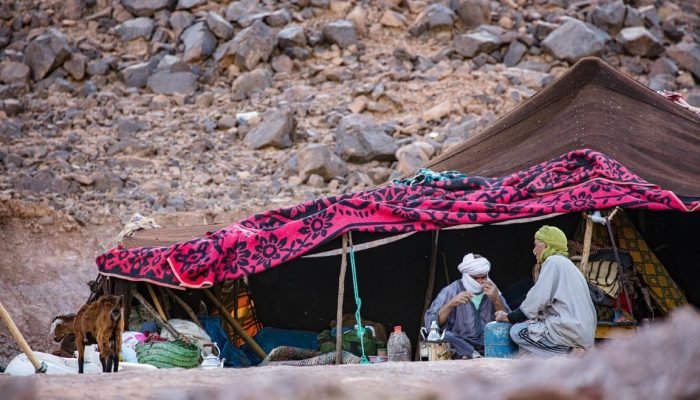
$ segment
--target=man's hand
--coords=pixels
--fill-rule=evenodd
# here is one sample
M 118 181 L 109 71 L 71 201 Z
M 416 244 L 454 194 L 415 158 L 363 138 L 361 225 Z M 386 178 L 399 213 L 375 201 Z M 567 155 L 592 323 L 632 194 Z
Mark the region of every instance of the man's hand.
M 495 312 L 495 320 L 501 322 L 509 322 L 508 318 L 507 317 L 508 314 L 505 312 L 500 310 Z
M 470 302 L 470 301 L 473 296 L 473 294 L 465 291 L 460 293 L 451 299 L 449 302 L 450 307 L 453 308 L 461 304 L 466 304 Z
M 499 296 L 499 292 L 498 289 L 494 283 L 490 280 L 487 280 L 483 285 L 483 290 L 486 295 L 487 296 L 492 300 L 495 302 L 495 298 L 496 300 Z

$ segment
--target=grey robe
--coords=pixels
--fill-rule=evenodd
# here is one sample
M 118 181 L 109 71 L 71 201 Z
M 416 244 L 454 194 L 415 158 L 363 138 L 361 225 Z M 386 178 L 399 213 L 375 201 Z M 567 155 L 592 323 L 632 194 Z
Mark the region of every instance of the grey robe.
M 554 255 L 547 258 L 542 266 L 540 276 L 535 284 L 528 293 L 520 308 L 527 318 L 535 320 L 529 324 L 528 329 L 530 335 L 535 341 L 539 337 L 544 337 L 554 344 L 574 347 L 593 348 L 595 331 L 597 323 L 596 312 L 592 301 L 587 283 L 582 274 L 568 258 L 560 255 Z
M 450 313 L 447 320 L 440 328 L 446 330 L 445 339 L 451 343 L 456 351 L 456 357 L 471 357 L 475 350 L 483 354 L 484 338 L 484 325 L 494 320 L 495 305 L 488 297 L 484 296 L 477 311 L 473 302 L 458 305 Z M 460 278 L 442 289 L 427 311 L 424 317 L 424 326 L 429 329 L 432 321 L 437 321 L 440 309 L 455 296 L 465 290 Z M 511 311 L 501 294 L 501 300 L 506 312 Z

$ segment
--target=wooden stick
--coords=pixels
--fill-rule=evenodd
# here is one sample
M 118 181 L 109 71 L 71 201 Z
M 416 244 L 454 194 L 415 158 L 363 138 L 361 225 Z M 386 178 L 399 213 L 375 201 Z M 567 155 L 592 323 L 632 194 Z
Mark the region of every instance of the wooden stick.
M 158 313 L 163 320 L 167 320 L 169 318 L 167 318 L 159 301 L 151 284 L 146 282 L 146 286 L 150 295 L 151 299 L 155 305 L 158 312 Z
M 166 292 L 170 297 L 182 307 L 194 323 L 198 325 L 200 328 L 204 329 L 202 324 L 198 319 L 196 315 L 186 302 L 178 297 L 170 288 L 164 288 Z
M 336 361 L 335 359 L 336 366 L 342 364 L 342 317 L 344 294 L 344 286 L 347 267 L 347 250 L 348 236 L 347 233 L 342 235 L 342 252 L 339 279 L 338 299 L 337 303 L 336 334 Z
M 138 300 L 144 307 L 148 313 L 149 313 L 162 325 L 176 338 L 184 338 L 184 336 L 182 335 L 171 325 L 168 322 L 161 318 L 157 311 L 140 295 L 137 290 L 132 291 L 132 296 Z
M 230 314 L 216 297 L 207 289 L 202 289 L 207 297 L 209 298 L 225 319 L 230 325 L 242 338 L 246 343 L 250 345 L 253 350 L 257 355 L 263 359 L 266 358 L 267 355 L 261 347 L 257 343 L 253 338 L 249 336 L 241 326 Z
M 433 242 L 431 252 L 431 259 L 429 268 L 428 283 L 425 295 L 424 301 L 424 305 L 422 313 L 420 316 L 420 321 L 419 326 L 423 326 L 423 317 L 425 314 L 431 303 L 435 280 L 437 258 L 438 244 L 439 230 L 434 231 Z M 415 360 L 418 361 L 420 360 L 420 352 L 417 351 Z M 419 338 L 420 336 L 420 330 L 419 332 Z
M 590 218 L 586 218 L 585 223 L 585 227 L 584 240 L 580 266 L 581 272 L 587 280 L 590 270 L 588 263 L 588 258 L 589 260 L 592 239 L 593 229 L 593 222 Z
M 158 292 L 163 303 L 163 310 L 165 313 L 166 319 L 168 320 L 172 319 L 170 310 L 172 305 L 170 301 L 168 296 L 166 295 L 165 288 L 161 286 L 157 286 Z
M 28 344 L 4 307 L 0 301 L 0 318 L 5 321 L 5 324 L 19 346 L 20 348 L 34 366 L 36 373 L 45 373 L 47 369 L 47 365 L 43 362 L 40 362 L 34 354 Z

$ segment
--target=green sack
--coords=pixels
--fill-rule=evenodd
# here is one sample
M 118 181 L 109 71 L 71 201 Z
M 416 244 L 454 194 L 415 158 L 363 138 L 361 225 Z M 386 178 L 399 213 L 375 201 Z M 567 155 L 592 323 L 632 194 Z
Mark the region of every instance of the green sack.
M 358 356 L 362 356 L 362 349 L 359 337 L 356 330 L 353 329 L 343 334 L 341 344 L 342 350 L 350 352 Z M 324 353 L 336 351 L 335 336 L 332 336 L 329 330 L 324 330 L 318 335 L 319 347 L 319 351 Z M 366 356 L 375 355 L 377 354 L 377 341 L 370 330 L 366 329 L 364 335 L 364 347 Z

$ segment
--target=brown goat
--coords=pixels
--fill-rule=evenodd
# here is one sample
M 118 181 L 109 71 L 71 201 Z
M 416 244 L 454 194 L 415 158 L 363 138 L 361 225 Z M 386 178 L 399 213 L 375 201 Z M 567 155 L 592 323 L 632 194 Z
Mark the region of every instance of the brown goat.
M 75 341 L 78 352 L 79 373 L 83 373 L 85 345 L 94 343 L 91 339 L 95 338 L 98 345 L 103 372 L 117 372 L 122 341 L 122 333 L 124 329 L 123 302 L 123 297 L 104 295 L 94 302 L 82 306 L 76 316 L 74 323 Z
M 76 315 L 75 313 L 71 313 L 67 314 L 60 314 L 54 317 L 51 327 L 50 334 L 55 342 L 60 343 L 60 349 L 53 351 L 52 354 L 63 357 L 74 357 L 74 352 L 76 349 L 75 344 L 74 323 Z

